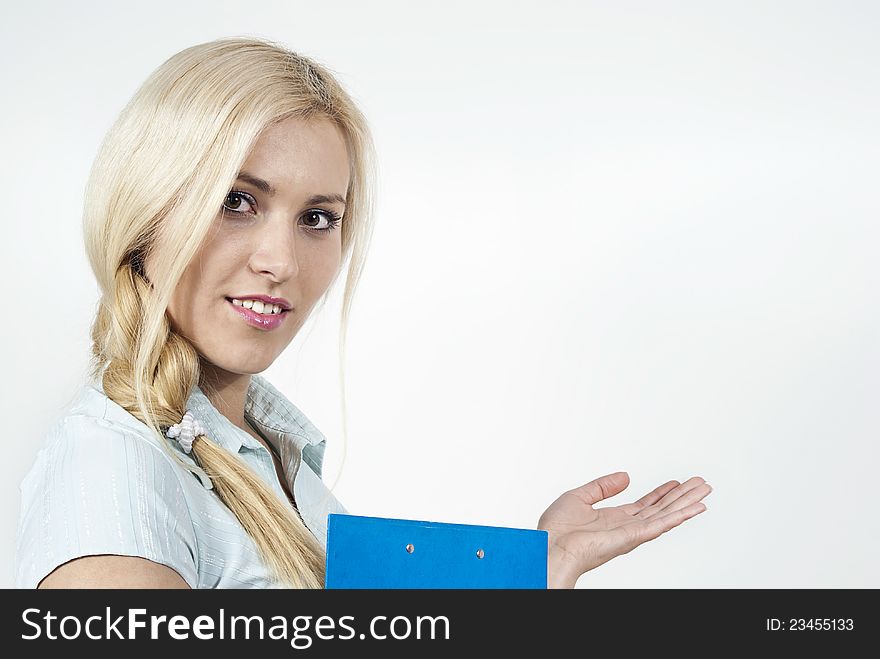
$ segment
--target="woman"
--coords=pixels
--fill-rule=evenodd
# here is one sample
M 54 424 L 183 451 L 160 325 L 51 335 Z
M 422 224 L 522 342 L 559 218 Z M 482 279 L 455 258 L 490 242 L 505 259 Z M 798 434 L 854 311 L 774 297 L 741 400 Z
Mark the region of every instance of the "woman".
M 92 380 L 53 428 L 22 488 L 22 509 L 16 556 L 16 580 L 19 587 L 322 587 L 327 513 L 346 511 L 320 480 L 325 438 L 296 407 L 260 375 L 289 344 L 315 307 L 323 303 L 347 258 L 349 262 L 342 316 L 342 334 L 372 232 L 373 149 L 366 119 L 327 69 L 272 42 L 234 37 L 187 48 L 161 65 L 136 93 L 109 132 L 96 159 L 86 191 L 84 226 L 88 257 L 103 294 L 92 329 Z M 711 489 L 699 478 L 667 483 L 630 505 L 594 510 L 591 505 L 625 489 L 629 477 L 619 471 L 564 494 L 540 517 L 539 527 L 549 532 L 548 580 L 551 587 L 573 587 L 580 574 L 664 532 L 706 509 L 700 501 Z

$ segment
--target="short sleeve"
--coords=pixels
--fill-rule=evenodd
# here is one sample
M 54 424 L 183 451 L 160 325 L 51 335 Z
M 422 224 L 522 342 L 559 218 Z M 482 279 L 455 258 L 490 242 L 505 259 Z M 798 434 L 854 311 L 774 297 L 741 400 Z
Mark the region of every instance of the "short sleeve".
M 77 557 L 101 554 L 111 554 L 141 557 L 171 567 L 193 588 L 198 587 L 198 554 L 194 529 L 182 485 L 174 464 L 161 448 L 135 432 L 94 417 L 72 416 L 63 419 L 51 431 L 46 445 L 39 453 L 34 465 L 21 484 L 21 506 L 15 555 L 15 585 L 19 588 L 36 588 L 42 579 L 59 566 Z

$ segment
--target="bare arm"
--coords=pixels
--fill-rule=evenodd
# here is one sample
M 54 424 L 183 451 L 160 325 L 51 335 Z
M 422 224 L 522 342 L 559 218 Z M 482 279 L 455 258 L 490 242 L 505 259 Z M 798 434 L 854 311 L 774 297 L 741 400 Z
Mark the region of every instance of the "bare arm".
M 43 579 L 37 587 L 41 589 L 108 588 L 190 588 L 184 579 L 174 570 L 164 565 L 139 557 L 115 555 L 97 555 L 77 558 L 61 565 Z

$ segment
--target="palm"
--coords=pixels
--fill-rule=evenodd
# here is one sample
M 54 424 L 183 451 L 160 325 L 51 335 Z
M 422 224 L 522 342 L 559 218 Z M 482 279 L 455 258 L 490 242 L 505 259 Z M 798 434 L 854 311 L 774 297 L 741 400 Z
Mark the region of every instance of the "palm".
M 537 528 L 548 531 L 550 570 L 550 585 L 564 585 L 572 587 L 580 575 L 664 533 L 706 509 L 701 501 L 712 489 L 701 477 L 694 477 L 682 483 L 674 480 L 663 484 L 633 503 L 595 509 L 593 505 L 622 491 L 629 485 L 629 476 L 624 472 L 615 472 L 563 493 L 541 516 Z

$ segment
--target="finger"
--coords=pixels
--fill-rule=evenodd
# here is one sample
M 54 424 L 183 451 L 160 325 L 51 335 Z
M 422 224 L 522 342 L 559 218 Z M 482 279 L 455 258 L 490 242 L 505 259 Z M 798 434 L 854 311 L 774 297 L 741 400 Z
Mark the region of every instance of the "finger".
M 679 525 L 685 521 L 703 512 L 707 509 L 705 504 L 701 502 L 696 502 L 676 511 L 666 514 L 657 516 L 646 522 L 640 534 L 642 538 L 641 542 L 651 540 Z
M 637 513 L 637 517 L 646 518 L 651 517 L 682 496 L 691 490 L 705 483 L 704 479 L 700 477 L 692 477 L 671 490 L 657 502 Z
M 639 545 L 656 538 L 694 516 L 699 514 L 706 510 L 706 506 L 701 502 L 696 502 L 682 509 L 641 522 L 625 525 L 615 530 L 615 534 L 619 535 L 617 546 L 622 547 L 622 553 L 627 553 Z
M 680 497 L 669 504 L 665 507 L 651 514 L 640 516 L 644 519 L 649 519 L 659 515 L 664 515 L 684 508 L 703 499 L 712 491 L 712 488 L 707 482 L 688 491 Z
M 567 493 L 578 497 L 589 505 L 593 504 L 601 500 L 606 499 L 619 493 L 625 489 L 629 484 L 629 477 L 627 473 L 621 471 L 603 476 L 570 491 Z
M 650 505 L 656 502 L 676 486 L 681 484 L 676 480 L 672 480 L 656 488 L 651 492 L 647 494 L 637 501 L 620 507 L 622 511 L 628 514 L 633 515 Z
M 692 490 L 705 484 L 705 481 L 700 477 L 693 477 L 671 490 L 657 502 L 637 513 L 636 516 L 643 519 L 648 519 L 660 513 L 669 506 L 682 497 L 687 495 Z

